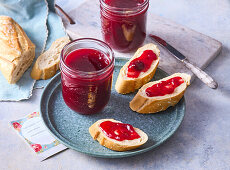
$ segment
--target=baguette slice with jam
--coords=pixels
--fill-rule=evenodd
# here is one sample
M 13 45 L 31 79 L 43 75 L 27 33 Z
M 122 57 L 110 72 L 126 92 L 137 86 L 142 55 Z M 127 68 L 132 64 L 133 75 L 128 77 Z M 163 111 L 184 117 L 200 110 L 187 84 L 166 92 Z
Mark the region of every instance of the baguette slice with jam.
M 125 94 L 133 92 L 148 82 L 152 79 L 155 73 L 160 60 L 159 55 L 160 55 L 160 51 L 156 45 L 152 44 L 147 44 L 142 47 L 138 49 L 134 55 L 121 69 L 116 82 L 115 87 L 115 88 L 118 93 Z M 149 57 L 154 57 L 149 62 Z
M 130 103 L 130 108 L 134 111 L 145 114 L 152 113 L 154 113 L 166 110 L 167 108 L 171 106 L 175 106 L 180 100 L 182 98 L 187 87 L 190 83 L 191 76 L 187 74 L 183 73 L 176 73 L 172 75 L 157 81 L 147 83 L 141 88 L 133 99 Z M 167 85 L 167 81 L 170 82 L 170 80 L 174 79 L 178 78 L 178 82 L 174 81 L 168 84 Z M 162 87 L 162 84 L 164 84 L 165 87 Z M 180 82 L 179 84 L 177 83 Z
M 135 149 L 147 142 L 148 138 L 148 137 L 144 132 L 137 128 L 133 127 L 132 126 L 128 124 L 124 124 L 119 121 L 117 121 L 113 119 L 101 119 L 96 122 L 89 128 L 89 132 L 93 139 L 98 141 L 101 145 L 106 147 L 112 150 L 119 151 L 125 151 Z M 113 126 L 108 126 L 109 124 L 106 126 L 110 129 L 106 129 L 108 130 L 106 131 L 103 130 L 107 130 L 102 128 L 107 127 L 103 125 L 103 124 L 107 123 L 111 123 L 111 122 L 116 124 L 117 123 L 121 125 L 127 126 L 128 125 L 127 129 L 129 130 L 133 128 L 135 132 L 131 131 L 132 132 L 132 136 L 126 136 L 127 134 L 123 131 L 115 128 L 115 130 Z M 134 135 L 138 135 L 133 139 L 128 139 L 130 140 L 124 139 L 126 140 L 120 140 L 122 139 L 118 137 L 123 135 L 125 136 L 127 137 L 131 137 Z M 113 139 L 113 137 L 109 136 L 112 134 L 107 131 L 112 131 L 112 133 L 116 134 L 115 137 L 117 139 Z

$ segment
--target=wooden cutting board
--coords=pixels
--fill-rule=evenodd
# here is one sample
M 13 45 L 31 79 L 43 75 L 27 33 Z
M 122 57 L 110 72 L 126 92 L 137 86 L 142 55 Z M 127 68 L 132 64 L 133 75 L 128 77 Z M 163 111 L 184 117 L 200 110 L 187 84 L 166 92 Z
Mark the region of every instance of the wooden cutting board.
M 194 63 L 198 66 L 203 69 L 220 53 L 222 45 L 219 41 L 188 28 L 171 21 L 159 16 L 152 14 L 150 10 L 148 14 L 147 25 L 147 37 L 144 44 L 152 42 L 152 43 L 158 44 L 152 40 L 148 36 L 148 34 L 152 33 L 164 39 L 178 50 L 187 57 L 190 61 Z M 71 25 L 63 16 L 63 21 L 67 32 L 72 39 L 83 37 L 89 37 L 93 38 L 102 39 L 101 31 L 100 12 L 99 5 L 98 1 L 92 0 L 87 1 L 77 8 L 73 10 L 68 13 L 74 20 L 77 24 Z M 186 68 L 181 62 L 177 60 L 165 49 L 159 46 L 160 51 L 161 51 L 159 67 L 168 73 L 172 74 L 176 72 L 180 72 L 189 73 L 194 79 L 194 76 L 191 71 Z M 115 51 L 115 57 L 121 57 L 130 58 L 134 53 L 120 53 Z

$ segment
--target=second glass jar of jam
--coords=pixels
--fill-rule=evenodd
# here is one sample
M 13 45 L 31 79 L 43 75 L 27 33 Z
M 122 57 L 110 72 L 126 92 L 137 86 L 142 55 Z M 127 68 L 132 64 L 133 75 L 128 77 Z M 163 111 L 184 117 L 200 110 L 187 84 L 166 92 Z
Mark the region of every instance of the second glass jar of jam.
M 100 111 L 105 107 L 109 100 L 111 92 L 112 78 L 114 67 L 114 56 L 112 51 L 110 47 L 105 43 L 99 40 L 88 38 L 78 39 L 66 45 L 63 49 L 61 53 L 61 59 L 60 64 L 61 76 L 62 92 L 63 98 L 67 106 L 78 113 L 83 114 L 91 114 L 96 113 Z
M 121 52 L 128 52 L 134 50 L 142 44 L 146 36 L 146 28 L 147 10 L 149 6 L 149 0 L 100 0 L 101 25 L 102 29 L 102 35 L 105 41 L 115 50 Z

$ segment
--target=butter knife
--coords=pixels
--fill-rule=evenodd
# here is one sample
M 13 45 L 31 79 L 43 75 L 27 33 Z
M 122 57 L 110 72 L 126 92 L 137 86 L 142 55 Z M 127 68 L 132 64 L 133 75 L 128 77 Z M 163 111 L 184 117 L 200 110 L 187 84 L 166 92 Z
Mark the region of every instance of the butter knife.
M 198 67 L 193 64 L 181 53 L 172 46 L 162 39 L 160 37 L 150 34 L 150 37 L 157 42 L 162 46 L 166 48 L 174 57 L 183 63 L 188 68 L 204 83 L 208 86 L 213 89 L 216 89 L 218 87 L 218 83 L 211 77 L 206 73 L 203 71 Z

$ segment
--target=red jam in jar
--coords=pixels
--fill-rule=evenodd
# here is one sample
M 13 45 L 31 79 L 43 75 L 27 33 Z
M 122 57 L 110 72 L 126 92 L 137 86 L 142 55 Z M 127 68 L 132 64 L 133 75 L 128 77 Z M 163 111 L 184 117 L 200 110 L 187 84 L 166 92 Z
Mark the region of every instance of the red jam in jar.
M 122 52 L 128 52 L 134 50 L 142 44 L 146 36 L 146 25 L 147 11 L 149 4 L 149 0 L 100 0 L 100 6 L 102 34 L 105 41 L 115 50 Z
M 75 70 L 87 72 L 98 71 L 104 68 L 109 65 L 109 61 L 107 57 L 101 52 L 93 49 L 78 49 L 78 50 L 71 52 L 68 56 L 65 61 L 66 63 L 66 65 Z
M 109 100 L 111 91 L 112 75 L 114 68 L 114 58 L 113 53 L 111 49 L 108 45 L 101 41 L 93 39 L 86 38 L 76 40 L 66 45 L 63 49 L 61 55 L 60 70 L 61 68 L 61 76 L 62 92 L 63 98 L 68 107 L 77 112 L 81 114 L 91 114 L 96 113 L 100 111 L 105 107 Z
M 156 61 L 157 59 L 157 57 L 155 53 L 151 50 L 145 50 L 140 57 L 136 58 L 130 62 L 130 63 L 127 70 L 127 77 L 132 78 L 138 78 L 141 72 L 145 72 L 149 70 L 148 69 L 152 66 L 151 65 L 155 59 Z
M 146 95 L 149 97 L 163 96 L 168 94 L 172 94 L 174 92 L 175 88 L 176 88 L 181 85 L 181 84 L 185 82 L 184 81 L 181 77 L 175 77 L 171 78 L 165 81 L 162 81 L 146 89 Z
M 121 123 L 109 121 L 105 121 L 101 123 L 100 126 L 101 129 L 106 136 L 112 139 L 118 140 L 119 141 L 128 140 L 132 140 L 140 138 L 140 137 L 136 131 L 134 129 L 132 125 L 128 124 Z

